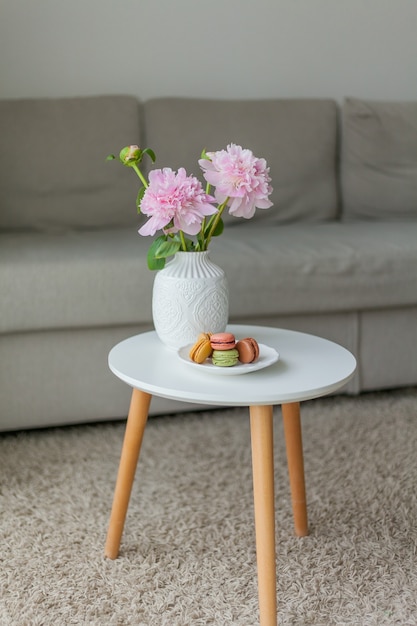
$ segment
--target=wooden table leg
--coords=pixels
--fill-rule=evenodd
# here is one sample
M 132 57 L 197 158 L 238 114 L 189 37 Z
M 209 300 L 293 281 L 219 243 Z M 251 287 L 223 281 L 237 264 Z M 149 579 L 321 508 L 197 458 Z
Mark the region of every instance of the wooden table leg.
M 301 428 L 300 409 L 300 405 L 298 401 L 293 403 L 287 403 L 282 405 L 282 412 L 288 465 L 288 469 L 292 501 L 295 534 L 300 537 L 308 535 L 308 525 L 305 483 L 303 453 Z
M 250 406 L 250 415 L 252 456 L 255 522 L 258 580 L 260 626 L 277 626 L 276 578 L 275 527 L 274 478 L 273 441 L 273 406 Z
M 134 388 L 132 395 L 122 450 L 110 519 L 105 548 L 105 556 L 111 559 L 117 559 L 132 487 L 149 410 L 151 395 Z

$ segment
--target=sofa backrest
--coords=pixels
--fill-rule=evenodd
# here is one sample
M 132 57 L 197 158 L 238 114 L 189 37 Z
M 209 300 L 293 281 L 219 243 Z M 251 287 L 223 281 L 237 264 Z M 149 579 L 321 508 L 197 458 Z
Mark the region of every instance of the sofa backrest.
M 141 143 L 138 100 L 129 96 L 101 96 L 76 98 L 4 100 L 0 102 L 0 230 L 16 231 L 23 230 L 50 230 L 83 229 L 137 224 L 135 204 L 138 182 L 133 173 L 119 163 L 106 162 L 106 156 L 128 144 Z
M 338 106 L 332 99 L 215 100 L 199 98 L 156 98 L 143 103 L 130 96 L 96 96 L 75 98 L 0 100 L 0 231 L 50 231 L 139 225 L 134 203 L 140 183 L 133 172 L 117 163 L 106 162 L 105 157 L 132 143 L 155 150 L 157 159 L 154 166 L 146 159 L 143 167 L 183 167 L 203 180 L 198 161 L 202 150 L 220 150 L 233 142 L 253 150 L 256 156 L 265 158 L 270 168 L 273 208 L 256 212 L 254 220 L 276 223 L 300 220 L 311 221 L 333 220 L 338 216 L 341 203 L 343 219 L 417 219 L 417 102 L 379 102 L 349 98 L 343 103 L 340 172 L 342 196 L 339 202 L 338 190 Z M 234 224 L 245 222 L 225 214 L 225 221 Z
M 185 168 L 188 174 L 193 174 L 203 180 L 198 162 L 202 149 L 213 151 L 224 149 L 231 142 L 253 151 L 256 156 L 265 158 L 270 168 L 273 190 L 271 197 L 275 207 L 267 210 L 257 210 L 254 219 L 275 222 L 302 220 L 320 221 L 334 219 L 338 211 L 338 199 L 336 169 L 337 129 L 337 104 L 331 100 L 306 99 L 294 100 L 277 99 L 263 100 L 222 100 L 179 98 L 155 98 L 144 103 L 145 144 L 155 151 L 157 159 L 154 167 Z M 225 221 L 237 223 L 245 221 L 225 215 Z
M 341 180 L 344 219 L 398 220 L 405 219 L 417 219 L 417 102 L 393 102 L 371 101 L 349 98 L 343 103 L 342 118 L 342 135 Z

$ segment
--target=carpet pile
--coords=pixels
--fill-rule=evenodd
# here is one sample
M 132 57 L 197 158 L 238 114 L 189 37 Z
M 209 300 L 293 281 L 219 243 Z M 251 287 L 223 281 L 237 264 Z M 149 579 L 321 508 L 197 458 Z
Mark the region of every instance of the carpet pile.
M 149 418 L 122 541 L 120 557 L 112 562 L 102 556 L 124 430 L 123 421 L 0 435 L 0 626 L 90 625 L 95 626 L 255 626 L 258 622 L 258 607 L 248 411 L 240 408 Z M 417 614 L 417 388 L 351 396 L 336 396 L 302 403 L 302 419 L 310 536 L 300 539 L 294 537 L 280 409 L 274 411 L 278 615 L 280 626 L 416 626 Z

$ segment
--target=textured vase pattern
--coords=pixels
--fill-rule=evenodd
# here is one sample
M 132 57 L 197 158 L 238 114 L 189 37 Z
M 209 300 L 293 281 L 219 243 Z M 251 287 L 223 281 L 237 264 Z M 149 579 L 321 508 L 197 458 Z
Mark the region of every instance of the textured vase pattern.
M 157 273 L 154 281 L 152 306 L 154 326 L 161 341 L 170 348 L 175 349 L 194 342 L 200 332 L 223 332 L 228 322 L 229 300 L 228 284 L 223 270 L 211 261 L 209 253 L 205 252 L 178 252 L 172 260 L 166 264 L 165 268 Z

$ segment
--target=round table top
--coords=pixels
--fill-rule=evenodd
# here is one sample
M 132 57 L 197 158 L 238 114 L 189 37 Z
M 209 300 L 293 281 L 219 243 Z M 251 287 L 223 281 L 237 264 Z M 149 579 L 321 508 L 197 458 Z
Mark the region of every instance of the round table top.
M 279 353 L 278 361 L 264 368 L 246 373 L 243 366 L 234 366 L 235 374 L 223 372 L 233 368 L 212 368 L 209 373 L 207 366 L 184 362 L 177 352 L 166 347 L 154 331 L 136 335 L 117 344 L 109 353 L 109 367 L 116 376 L 131 386 L 156 396 L 199 404 L 225 406 L 273 405 L 310 399 L 328 394 L 344 386 L 353 377 L 356 367 L 356 360 L 349 351 L 335 343 L 313 335 L 282 329 L 259 326 L 229 325 L 227 330 L 235 334 L 237 340 L 246 337 L 254 337 L 259 343 L 274 349 Z

